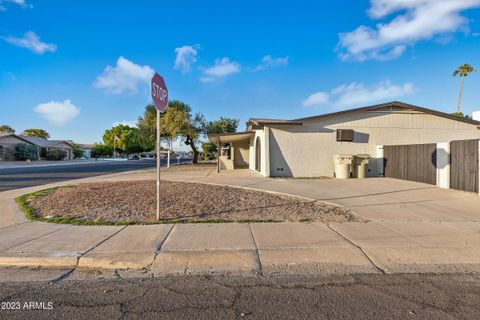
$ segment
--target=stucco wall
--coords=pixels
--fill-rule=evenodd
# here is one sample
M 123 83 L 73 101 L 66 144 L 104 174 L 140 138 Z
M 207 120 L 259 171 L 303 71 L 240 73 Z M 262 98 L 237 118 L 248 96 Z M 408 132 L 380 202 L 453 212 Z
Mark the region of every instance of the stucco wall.
M 29 144 L 29 143 L 14 136 L 4 136 L 0 137 L 0 146 L 2 146 L 3 147 L 0 153 L 0 160 L 15 160 L 13 154 L 16 145 L 21 144 Z
M 2 136 L 4 137 L 0 137 L 0 145 L 8 146 L 9 147 L 14 146 L 21 143 L 28 144 L 26 141 L 19 139 L 14 136 Z
M 378 176 L 382 170 L 378 167 L 381 162 L 375 159 L 377 145 L 421 144 L 426 143 L 449 142 L 453 140 L 472 139 L 480 138 L 480 131 L 476 126 L 428 114 L 413 112 L 362 112 L 328 118 L 305 120 L 303 126 L 286 128 L 271 128 L 269 133 L 270 151 L 270 176 L 279 176 L 311 177 L 326 176 L 332 176 L 334 171 L 333 154 L 369 154 L 373 157 L 370 162 L 368 176 Z M 336 142 L 336 129 L 355 129 L 355 142 Z
M 258 141 L 260 141 L 260 155 L 261 153 L 260 173 L 264 176 L 270 176 L 270 168 L 269 149 L 268 144 L 269 146 L 269 128 L 265 128 L 262 130 L 253 130 L 255 133 L 250 142 L 249 155 L 250 162 L 249 163 L 249 169 L 255 170 L 256 166 L 256 146 Z
M 248 168 L 249 166 L 249 144 L 247 143 L 234 143 L 233 146 L 233 159 L 235 168 Z

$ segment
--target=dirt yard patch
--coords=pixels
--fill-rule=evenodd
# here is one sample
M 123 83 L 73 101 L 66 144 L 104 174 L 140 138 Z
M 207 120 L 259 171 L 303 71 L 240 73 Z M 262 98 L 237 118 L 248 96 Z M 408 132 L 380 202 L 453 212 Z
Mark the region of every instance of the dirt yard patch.
M 309 201 L 298 198 L 230 187 L 193 183 L 162 181 L 161 218 L 163 222 L 235 221 L 297 221 L 328 222 L 362 221 L 358 217 L 345 208 L 335 206 L 316 201 Z M 155 181 L 136 181 L 134 182 L 114 182 L 81 184 L 73 187 L 54 189 L 33 199 L 27 200 L 27 205 L 32 208 L 35 216 L 47 218 L 65 218 L 92 221 L 151 223 L 156 222 L 155 216 L 156 204 L 156 188 Z

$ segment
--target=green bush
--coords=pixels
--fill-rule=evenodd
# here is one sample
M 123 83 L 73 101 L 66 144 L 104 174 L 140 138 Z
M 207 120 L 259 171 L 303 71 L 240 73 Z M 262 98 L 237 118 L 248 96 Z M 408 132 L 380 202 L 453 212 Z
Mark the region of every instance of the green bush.
M 12 161 L 15 160 L 15 156 L 14 151 L 13 149 L 4 147 L 3 149 L 0 145 L 0 160 Z
M 23 143 L 22 143 L 15 145 L 14 156 L 16 160 L 18 160 L 22 161 L 27 160 L 37 160 L 37 147 Z
M 102 144 L 95 144 L 93 148 L 91 150 L 91 157 L 94 158 L 110 157 L 113 156 L 113 148 L 109 146 Z
M 47 149 L 45 148 L 41 148 L 40 151 L 40 158 L 46 158 L 47 156 Z
M 75 159 L 78 159 L 83 157 L 84 156 L 84 152 L 81 148 L 75 147 L 73 149 L 73 154 Z
M 57 149 L 50 149 L 52 150 L 48 150 L 46 157 L 47 160 L 51 160 L 56 161 L 63 160 L 67 156 L 67 152 L 63 150 Z

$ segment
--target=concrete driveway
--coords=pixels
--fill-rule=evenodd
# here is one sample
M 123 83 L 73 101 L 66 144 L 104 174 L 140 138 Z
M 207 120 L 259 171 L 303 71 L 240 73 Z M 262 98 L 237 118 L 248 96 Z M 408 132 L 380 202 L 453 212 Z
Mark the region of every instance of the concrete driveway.
M 269 191 L 280 192 L 329 202 L 347 207 L 362 217 L 371 221 L 398 222 L 480 222 L 480 196 L 476 194 L 453 190 L 442 189 L 427 184 L 387 178 L 372 178 L 360 180 L 354 179 L 347 180 L 325 179 L 295 179 L 265 178 L 249 170 L 236 170 L 232 171 L 224 171 L 219 174 L 215 172 L 211 172 L 207 175 L 200 173 L 196 176 L 188 175 L 188 181 L 192 181 L 233 185 Z M 165 175 L 165 179 L 185 180 L 187 173 L 176 173 L 171 175 Z
M 148 226 L 73 226 L 27 221 L 14 200 L 17 196 L 61 183 L 0 192 L 0 265 L 25 265 L 146 269 L 153 274 L 265 274 L 396 273 L 414 272 L 480 272 L 480 197 L 472 194 L 440 189 L 427 185 L 388 179 L 368 179 L 364 180 L 268 179 L 246 170 L 217 173 L 213 170 L 162 173 L 162 179 L 221 184 L 246 187 L 273 192 L 281 192 L 345 205 L 364 218 L 370 219 L 370 223 L 295 223 L 156 225 Z M 100 181 L 129 181 L 155 178 L 154 171 L 142 171 L 116 174 L 71 181 L 66 184 Z

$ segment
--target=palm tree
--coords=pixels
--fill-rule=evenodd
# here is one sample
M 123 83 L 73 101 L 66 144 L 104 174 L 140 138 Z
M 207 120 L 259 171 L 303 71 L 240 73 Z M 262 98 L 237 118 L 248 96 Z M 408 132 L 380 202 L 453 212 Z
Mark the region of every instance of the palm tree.
M 453 76 L 455 76 L 460 75 L 461 79 L 460 90 L 458 100 L 458 108 L 457 112 L 460 113 L 461 111 L 461 99 L 463 87 L 464 80 L 465 78 L 469 73 L 476 72 L 476 69 L 472 66 L 468 64 L 465 64 L 460 66 L 454 71 Z

